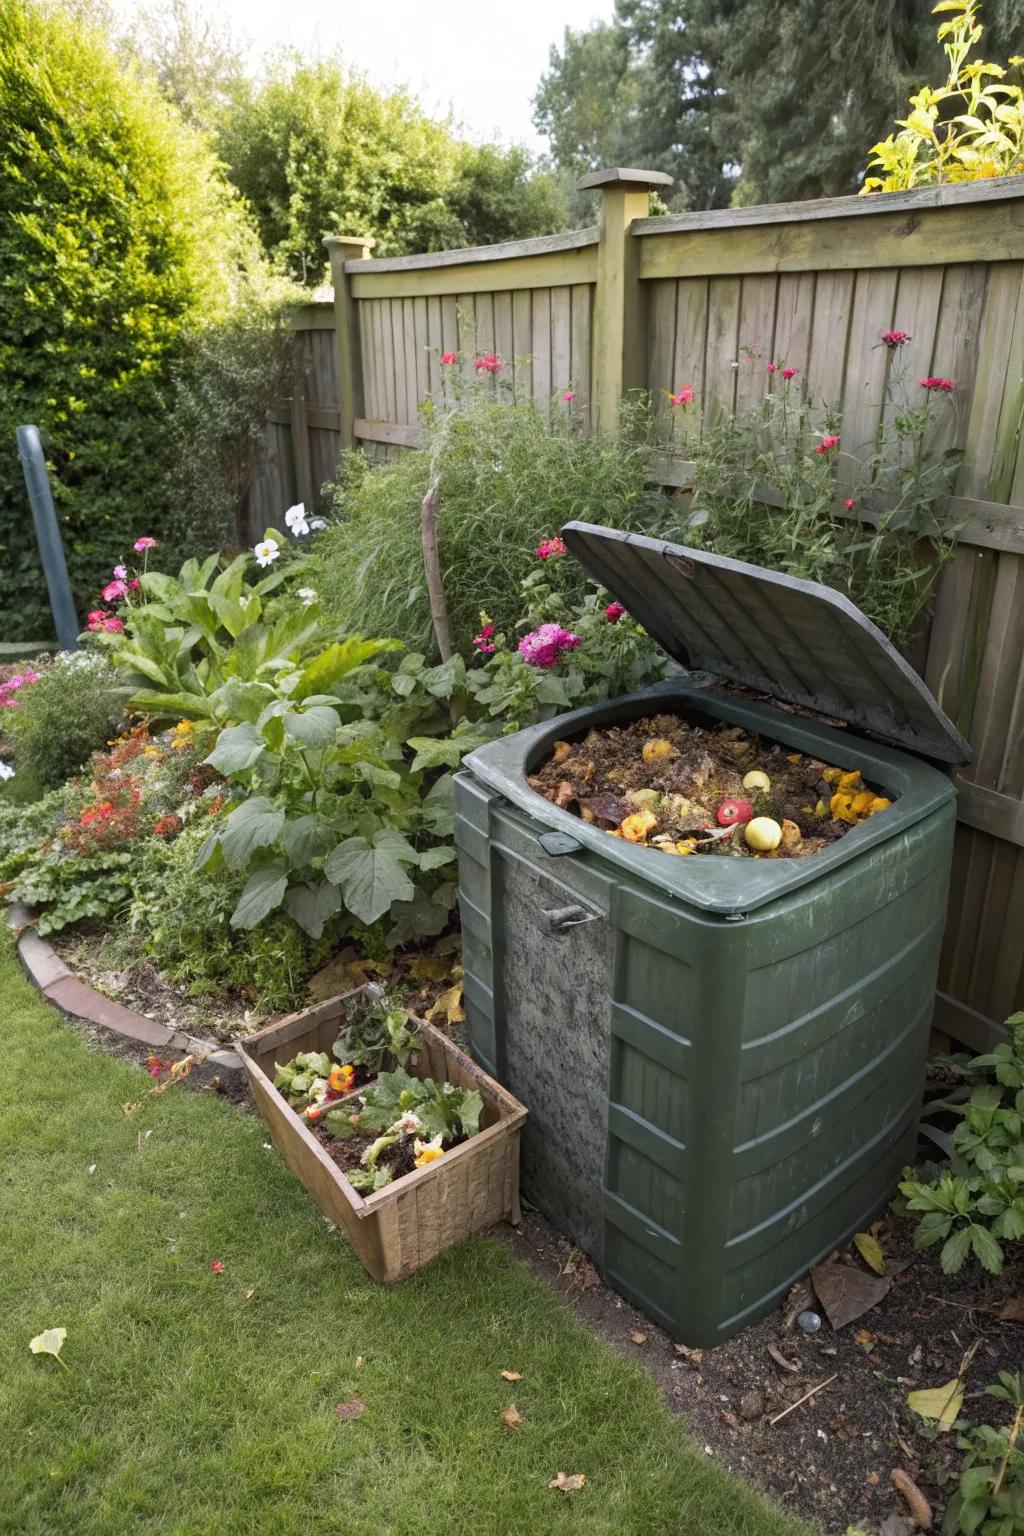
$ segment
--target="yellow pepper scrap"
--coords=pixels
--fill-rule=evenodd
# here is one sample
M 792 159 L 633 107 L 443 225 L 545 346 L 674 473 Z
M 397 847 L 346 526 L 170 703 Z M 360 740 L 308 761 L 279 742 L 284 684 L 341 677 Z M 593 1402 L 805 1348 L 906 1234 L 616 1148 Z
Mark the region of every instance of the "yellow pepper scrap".
M 650 764 L 660 761 L 670 759 L 678 756 L 678 749 L 673 746 L 671 742 L 663 738 L 652 738 L 644 743 L 642 750 L 642 756 L 645 763 Z
M 840 789 L 853 791 L 858 790 L 862 787 L 862 778 L 859 770 L 853 770 L 853 771 L 841 772 L 838 781 L 838 786 Z
M 868 814 L 875 799 L 873 792 L 869 791 L 861 791 L 854 796 L 852 803 L 852 810 L 856 815 L 861 816 Z
M 642 811 L 624 818 L 620 830 L 621 836 L 630 842 L 636 844 L 644 842 L 650 833 L 657 825 L 657 817 L 648 811 Z
M 874 797 L 868 810 L 868 814 L 872 815 L 885 810 L 891 807 L 892 803 L 891 799 L 884 797 Z

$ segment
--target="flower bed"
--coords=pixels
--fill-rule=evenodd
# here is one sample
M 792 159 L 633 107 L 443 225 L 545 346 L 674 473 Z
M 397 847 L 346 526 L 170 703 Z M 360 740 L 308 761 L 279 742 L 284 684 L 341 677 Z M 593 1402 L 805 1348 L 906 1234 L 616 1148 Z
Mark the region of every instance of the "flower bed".
M 322 1142 L 316 1123 L 293 1108 L 274 1084 L 280 1060 L 294 1061 L 298 1055 L 323 1054 L 329 1061 L 335 1042 L 348 1024 L 353 1007 L 365 1006 L 366 990 L 336 998 L 270 1026 L 236 1047 L 274 1144 L 324 1214 L 345 1232 L 371 1277 L 386 1284 L 412 1273 L 444 1249 L 500 1220 L 519 1220 L 518 1187 L 519 1138 L 527 1111 L 446 1037 L 423 1020 L 415 1020 L 420 1052 L 410 1066 L 418 1080 L 447 1086 L 449 1098 L 461 1090 L 463 1101 L 480 1096 L 479 1130 L 428 1158 L 414 1152 L 415 1132 L 399 1138 L 418 1164 L 365 1196 L 357 1191 Z M 323 1099 L 324 1114 L 340 1115 L 352 1101 L 339 1091 L 336 1100 Z

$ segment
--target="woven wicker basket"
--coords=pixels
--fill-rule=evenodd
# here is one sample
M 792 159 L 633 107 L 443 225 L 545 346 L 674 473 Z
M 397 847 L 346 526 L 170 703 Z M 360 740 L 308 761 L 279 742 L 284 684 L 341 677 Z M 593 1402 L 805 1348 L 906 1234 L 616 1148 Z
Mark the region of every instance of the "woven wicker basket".
M 355 992 L 337 997 L 277 1022 L 235 1046 L 274 1144 L 321 1211 L 347 1235 L 369 1274 L 383 1284 L 408 1276 L 445 1249 L 501 1219 L 519 1221 L 519 1145 L 526 1109 L 441 1033 L 425 1021 L 416 1020 L 423 1044 L 417 1064 L 409 1069 L 417 1075 L 477 1090 L 485 1101 L 479 1134 L 366 1198 L 355 1191 L 303 1121 L 273 1087 L 274 1061 L 286 1062 L 300 1051 L 330 1051 Z

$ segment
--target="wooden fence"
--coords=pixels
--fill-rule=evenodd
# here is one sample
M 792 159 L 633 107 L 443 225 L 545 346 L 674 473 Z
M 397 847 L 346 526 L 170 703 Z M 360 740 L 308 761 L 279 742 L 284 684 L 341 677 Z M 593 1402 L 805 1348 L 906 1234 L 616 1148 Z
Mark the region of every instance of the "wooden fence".
M 816 400 L 843 413 L 843 447 L 868 451 L 883 416 L 887 354 L 879 334 L 894 327 L 911 335 L 902 356 L 912 379 L 938 373 L 957 381 L 942 440 L 966 450 L 952 509 L 966 522 L 958 552 L 946 570 L 916 662 L 939 701 L 973 745 L 973 760 L 957 774 L 960 822 L 936 1023 L 979 1048 L 993 1039 L 993 1024 L 1024 1004 L 1024 323 L 1024 177 L 883 196 L 645 218 L 653 173 L 612 170 L 587 179 L 603 194 L 599 228 L 480 249 L 384 260 L 369 259 L 369 242 L 329 239 L 336 303 L 304 307 L 295 318 L 307 362 L 304 389 L 268 426 L 271 459 L 254 498 L 260 528 L 296 498 L 313 504 L 342 447 L 387 456 L 418 443 L 417 405 L 440 392 L 440 352 L 459 352 L 467 369 L 481 352 L 531 359 L 516 371 L 516 390 L 556 409 L 565 389 L 575 390 L 575 406 L 601 425 L 612 421 L 623 393 L 636 387 L 665 392 L 692 384 L 705 422 L 755 403 L 765 388 L 767 359 L 798 368 Z M 681 489 L 692 476 L 685 417 L 677 420 L 673 455 L 654 465 L 653 477 Z

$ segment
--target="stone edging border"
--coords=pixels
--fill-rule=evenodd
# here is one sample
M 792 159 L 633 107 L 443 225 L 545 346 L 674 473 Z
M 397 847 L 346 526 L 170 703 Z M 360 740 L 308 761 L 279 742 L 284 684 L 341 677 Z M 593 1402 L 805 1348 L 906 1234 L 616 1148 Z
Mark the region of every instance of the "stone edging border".
M 75 976 L 48 943 L 35 932 L 33 914 L 25 907 L 16 903 L 7 908 L 7 925 L 14 935 L 20 959 L 29 977 L 47 1001 L 68 1015 L 107 1030 L 155 1052 L 202 1055 L 206 1066 L 242 1077 L 243 1068 L 235 1050 L 218 1048 L 218 1044 L 171 1029 L 107 997 Z

